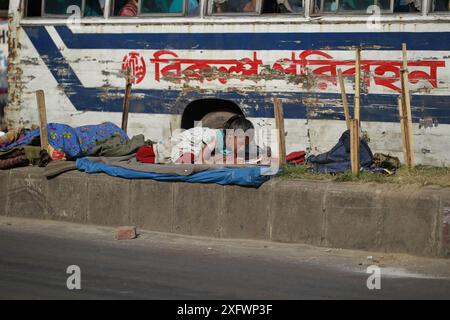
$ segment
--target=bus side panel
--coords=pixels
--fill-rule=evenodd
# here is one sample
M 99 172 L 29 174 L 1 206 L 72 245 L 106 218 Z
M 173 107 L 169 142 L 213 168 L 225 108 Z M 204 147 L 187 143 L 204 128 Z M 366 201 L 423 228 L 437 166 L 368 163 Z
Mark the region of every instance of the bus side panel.
M 16 46 L 10 55 L 10 98 L 7 113 L 9 126 L 28 126 L 37 122 L 35 91 L 42 88 L 46 92 L 48 120 L 52 122 L 63 122 L 74 126 L 109 121 L 120 124 L 125 79 L 123 69 L 130 67 L 135 79 L 130 119 L 130 134 L 143 133 L 152 140 L 170 136 L 170 129 L 179 128 L 182 111 L 192 101 L 207 98 L 218 98 L 235 102 L 255 123 L 258 129 L 273 129 L 273 113 L 272 98 L 276 96 L 284 100 L 288 151 L 303 149 L 316 153 L 325 151 L 334 145 L 345 128 L 339 90 L 335 76 L 337 68 L 341 68 L 346 76 L 346 88 L 352 106 L 354 86 L 354 53 L 351 49 L 353 41 L 364 42 L 366 38 L 356 39 L 352 33 L 330 35 L 332 28 L 323 27 L 320 33 L 294 33 L 280 30 L 269 33 L 238 33 L 240 26 L 233 26 L 235 33 L 232 37 L 216 28 L 216 32 L 206 26 L 197 33 L 183 33 L 182 26 L 167 33 L 162 26 L 155 26 L 150 34 L 148 26 L 81 26 L 76 29 L 62 26 L 21 26 L 15 35 Z M 449 102 L 450 52 L 445 43 L 450 37 L 449 30 L 441 33 L 441 39 L 428 40 L 427 51 L 421 44 L 428 34 L 419 31 L 413 39 L 410 33 L 375 34 L 368 40 L 372 46 L 363 51 L 363 92 L 361 104 L 362 128 L 374 151 L 401 155 L 401 142 L 396 99 L 399 94 L 399 72 L 401 64 L 401 42 L 406 41 L 409 47 L 410 71 L 416 159 L 419 164 L 450 165 L 450 106 Z M 294 41 L 298 37 L 304 40 Z

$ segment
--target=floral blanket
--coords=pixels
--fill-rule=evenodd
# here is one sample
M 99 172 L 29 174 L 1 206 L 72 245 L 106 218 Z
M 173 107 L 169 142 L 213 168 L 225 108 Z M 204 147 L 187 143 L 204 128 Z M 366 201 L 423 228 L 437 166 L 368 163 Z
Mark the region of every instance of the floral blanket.
M 52 158 L 56 154 L 60 154 L 59 158 L 74 159 L 92 155 L 92 150 L 96 145 L 97 140 L 105 139 L 109 138 L 115 134 L 121 136 L 124 142 L 129 140 L 128 136 L 121 128 L 110 122 L 106 122 L 98 125 L 88 125 L 74 128 L 66 124 L 54 123 L 49 123 L 47 127 L 48 131 L 48 139 L 51 151 L 49 153 Z M 40 136 L 39 128 L 34 130 L 28 130 L 15 142 L 8 145 L 1 146 L 0 151 L 7 151 L 17 146 L 26 145 L 30 144 L 33 140 Z
M 48 124 L 48 137 L 49 143 L 56 151 L 63 152 L 68 159 L 74 159 L 92 155 L 92 150 L 96 145 L 97 140 L 109 138 L 115 134 L 120 135 L 124 142 L 128 140 L 127 134 L 120 128 L 114 124 L 109 122 L 106 122 L 98 125 L 89 125 L 73 128 L 65 124 L 51 123 Z

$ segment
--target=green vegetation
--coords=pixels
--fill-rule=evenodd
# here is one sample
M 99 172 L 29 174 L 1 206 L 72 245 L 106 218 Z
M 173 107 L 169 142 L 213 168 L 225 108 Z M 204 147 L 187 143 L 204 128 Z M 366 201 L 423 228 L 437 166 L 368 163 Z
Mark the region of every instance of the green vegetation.
M 359 182 L 392 183 L 399 184 L 418 184 L 423 186 L 428 185 L 435 185 L 443 187 L 450 187 L 450 168 L 446 168 L 425 166 L 418 166 L 410 171 L 405 167 L 400 167 L 394 175 L 385 175 L 377 173 L 363 172 L 357 177 L 353 176 L 351 172 L 347 172 L 339 174 L 324 174 L 314 173 L 309 165 L 303 165 L 301 166 L 285 166 L 281 175 L 282 178 L 289 179 L 301 179 L 320 180 L 340 182 L 344 182 L 348 181 Z

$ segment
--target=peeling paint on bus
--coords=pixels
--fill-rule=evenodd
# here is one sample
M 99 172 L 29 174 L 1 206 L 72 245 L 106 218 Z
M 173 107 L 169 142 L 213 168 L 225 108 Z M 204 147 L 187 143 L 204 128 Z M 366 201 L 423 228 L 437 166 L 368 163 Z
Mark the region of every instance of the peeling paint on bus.
M 450 165 L 450 26 L 449 22 L 391 22 L 384 24 L 382 31 L 368 31 L 364 23 L 344 20 L 340 22 L 287 21 L 249 23 L 230 19 L 215 23 L 206 19 L 191 22 L 183 20 L 168 25 L 163 22 L 153 22 L 110 24 L 92 22 L 75 27 L 43 21 L 22 21 L 18 11 L 11 11 L 10 24 L 8 79 L 10 89 L 7 116 L 9 126 L 36 124 L 38 118 L 34 91 L 44 88 L 48 107 L 48 121 L 79 125 L 110 121 L 120 123 L 125 81 L 124 68 L 131 67 L 134 78 L 129 129 L 131 134 L 143 133 L 150 139 L 164 138 L 180 125 L 182 113 L 189 104 L 200 99 L 219 99 L 232 101 L 261 129 L 274 127 L 272 97 L 282 98 L 285 110 L 288 152 L 301 149 L 316 153 L 325 151 L 334 145 L 346 127 L 336 74 L 337 69 L 343 69 L 351 111 L 353 107 L 354 77 L 354 45 L 362 46 L 363 81 L 361 100 L 362 129 L 374 152 L 384 152 L 401 157 L 401 139 L 398 121 L 397 98 L 399 94 L 399 72 L 401 65 L 401 43 L 406 42 L 409 49 L 409 76 L 411 88 L 416 160 L 420 164 Z

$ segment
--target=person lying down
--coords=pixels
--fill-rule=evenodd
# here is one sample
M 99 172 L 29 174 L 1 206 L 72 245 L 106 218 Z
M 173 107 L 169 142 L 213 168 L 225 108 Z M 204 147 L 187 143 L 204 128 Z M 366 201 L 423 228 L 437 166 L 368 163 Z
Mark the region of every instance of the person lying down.
M 137 160 L 140 162 L 156 164 L 176 164 L 180 163 L 199 164 L 223 164 L 227 165 L 246 164 L 253 164 L 270 165 L 271 159 L 267 152 L 259 147 L 254 142 L 254 128 L 252 123 L 242 116 L 236 115 L 229 119 L 224 126 L 224 129 L 214 129 L 203 127 L 195 127 L 188 130 L 177 133 L 167 139 L 150 146 L 144 146 L 139 149 L 136 155 Z

